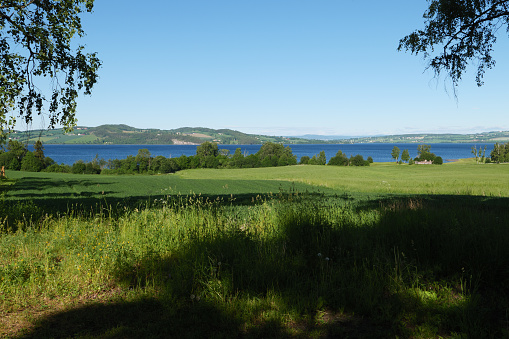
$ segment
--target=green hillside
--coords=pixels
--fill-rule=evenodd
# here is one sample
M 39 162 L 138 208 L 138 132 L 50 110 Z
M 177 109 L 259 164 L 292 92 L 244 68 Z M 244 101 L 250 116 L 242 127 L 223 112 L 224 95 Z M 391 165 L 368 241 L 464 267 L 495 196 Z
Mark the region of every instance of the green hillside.
M 346 139 L 340 140 L 342 143 L 466 143 L 487 142 L 485 143 L 505 142 L 509 141 L 509 131 L 491 131 L 493 132 L 488 132 L 469 134 L 412 134 L 394 135 L 367 137 Z
M 309 140 L 301 138 L 293 138 L 246 134 L 241 132 L 228 129 L 222 129 L 218 130 L 206 128 L 193 128 L 187 127 L 170 130 L 148 129 L 140 129 L 125 125 L 102 125 L 97 127 L 90 127 L 78 126 L 72 132 L 65 134 L 63 129 L 47 130 L 21 131 L 14 131 L 9 137 L 20 141 L 32 143 L 40 138 L 45 144 L 200 144 L 206 141 L 211 141 L 223 144 L 260 144 L 267 141 L 290 144 L 305 143 L 322 143 L 318 140 Z
M 496 131 L 473 134 L 408 134 L 329 140 L 307 139 L 305 138 L 248 134 L 229 129 L 215 129 L 196 127 L 184 127 L 170 130 L 148 129 L 142 129 L 121 124 L 117 125 L 104 125 L 93 127 L 78 126 L 71 132 L 66 134 L 62 129 L 49 130 L 15 131 L 11 133 L 10 138 L 25 142 L 31 143 L 39 139 L 46 144 L 163 144 L 200 144 L 206 141 L 216 142 L 222 144 L 260 144 L 266 142 L 273 142 L 289 144 L 322 144 L 329 143 L 336 144 L 359 143 L 486 143 L 505 142 L 509 141 L 509 131 Z

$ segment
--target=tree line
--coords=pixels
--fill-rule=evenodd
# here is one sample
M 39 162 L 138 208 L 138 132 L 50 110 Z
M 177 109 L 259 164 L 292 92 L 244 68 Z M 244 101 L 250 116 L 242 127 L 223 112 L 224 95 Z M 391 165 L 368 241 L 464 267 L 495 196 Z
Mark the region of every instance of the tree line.
M 297 165 L 297 158 L 292 152 L 291 147 L 276 143 L 268 142 L 263 144 L 257 153 L 248 155 L 242 154 L 241 148 L 237 148 L 232 155 L 229 150 L 219 149 L 218 144 L 207 141 L 198 146 L 195 155 L 189 156 L 182 155 L 176 158 L 167 158 L 161 155 L 153 157 L 148 149 L 139 149 L 136 156 L 129 156 L 124 159 L 111 159 L 107 161 L 96 156 L 92 161 L 86 162 L 79 160 L 72 165 L 58 164 L 52 159 L 44 155 L 44 148 L 41 141 L 37 141 L 34 145 L 34 151 L 29 151 L 24 144 L 16 140 L 9 140 L 6 149 L 0 150 L 0 165 L 10 170 L 18 170 L 36 172 L 42 171 L 47 172 L 57 172 L 81 174 L 133 174 L 142 173 L 146 174 L 173 173 L 181 170 L 201 168 L 249 168 Z M 324 150 L 312 157 L 305 156 L 301 157 L 299 164 L 345 166 L 367 166 L 374 161 L 370 156 L 366 161 L 361 155 L 347 157 L 340 149 L 336 155 L 327 161 Z
M 412 159 L 410 156 L 408 149 L 404 149 L 401 153 L 401 160 L 400 157 L 400 150 L 398 146 L 394 146 L 391 153 L 392 159 L 394 159 L 397 163 L 401 164 L 404 162 L 408 162 L 409 165 L 415 164 L 416 162 L 431 161 L 432 164 L 440 165 L 444 163 L 442 157 L 438 156 L 431 152 L 431 145 L 422 144 L 417 146 L 417 150 L 418 156 Z
M 501 144 L 497 143 L 495 144 L 493 149 L 490 154 L 490 161 L 498 163 L 509 162 L 509 142 L 505 143 L 507 144 Z
M 309 156 L 305 156 L 301 157 L 299 164 L 320 165 L 345 166 L 369 166 L 370 163 L 374 163 L 372 158 L 370 155 L 365 161 L 362 155 L 351 156 L 348 158 L 340 149 L 336 154 L 336 155 L 330 158 L 328 164 L 326 158 L 325 151 L 321 151 L 318 155 L 314 155 L 310 158 Z

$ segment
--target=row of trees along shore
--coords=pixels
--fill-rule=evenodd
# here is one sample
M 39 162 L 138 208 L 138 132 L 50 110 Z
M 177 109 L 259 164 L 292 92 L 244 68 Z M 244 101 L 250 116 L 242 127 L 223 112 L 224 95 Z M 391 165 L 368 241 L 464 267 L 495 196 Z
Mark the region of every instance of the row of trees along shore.
M 7 169 L 34 172 L 57 172 L 83 174 L 126 174 L 145 173 L 149 174 L 168 173 L 173 173 L 180 170 L 202 168 L 248 168 L 296 165 L 297 159 L 289 146 L 268 142 L 262 145 L 257 154 L 243 155 L 239 147 L 232 155 L 227 149 L 219 149 L 217 143 L 205 142 L 197 147 L 196 155 L 190 156 L 183 155 L 176 158 L 167 158 L 161 155 L 153 157 L 147 149 L 139 149 L 137 156 L 129 156 L 125 159 L 111 159 L 107 161 L 96 156 L 92 161 L 86 162 L 79 160 L 72 165 L 58 164 L 52 159 L 44 155 L 44 148 L 41 141 L 36 141 L 34 145 L 34 151 L 29 151 L 25 145 L 15 140 L 9 140 L 6 149 L 0 149 L 0 165 Z M 328 162 L 324 151 L 311 157 L 302 155 L 298 164 L 311 165 L 354 166 L 367 166 L 374 161 L 370 155 L 366 160 L 360 155 L 347 157 L 340 149 Z M 400 157 L 400 149 L 395 145 L 391 153 L 394 160 L 399 163 L 406 162 L 410 164 L 423 161 L 430 161 L 434 164 L 443 164 L 443 159 L 430 151 L 430 145 L 418 145 L 418 155 L 415 159 L 410 158 L 408 150 L 403 150 Z M 476 151 L 476 162 L 509 162 L 509 142 L 505 144 L 495 144 L 489 158 L 484 155 L 485 149 Z
M 161 155 L 153 157 L 147 149 L 139 149 L 137 156 L 129 156 L 125 159 L 117 159 L 107 160 L 96 158 L 89 162 L 77 161 L 71 166 L 57 163 L 48 157 L 44 156 L 44 149 L 42 143 L 38 140 L 34 145 L 34 151 L 28 151 L 25 145 L 15 140 L 9 140 L 6 150 L 0 150 L 0 166 L 4 166 L 6 169 L 36 172 L 40 171 L 49 172 L 58 172 L 82 174 L 126 174 L 145 173 L 149 174 L 168 173 L 173 173 L 180 170 L 202 168 L 248 168 L 296 165 L 297 159 L 289 146 L 268 142 L 262 145 L 257 154 L 243 155 L 239 147 L 232 155 L 228 150 L 218 148 L 217 143 L 205 142 L 197 147 L 196 155 L 190 156 L 183 155 L 176 158 L 167 158 Z M 345 166 L 367 166 L 374 161 L 370 157 L 365 161 L 361 155 L 348 157 L 339 150 L 336 155 L 329 160 L 328 165 Z M 325 151 L 310 158 L 304 155 L 300 160 L 300 164 L 326 165 Z
M 438 156 L 431 152 L 431 145 L 421 144 L 423 145 L 418 145 L 417 150 L 418 156 L 412 159 L 410 156 L 408 149 L 404 149 L 401 153 L 401 159 L 399 158 L 400 154 L 400 149 L 396 146 L 393 147 L 391 154 L 392 157 L 397 163 L 402 164 L 403 162 L 407 162 L 411 165 L 416 163 L 425 162 L 430 162 L 433 164 L 440 165 L 444 163 L 442 157 Z

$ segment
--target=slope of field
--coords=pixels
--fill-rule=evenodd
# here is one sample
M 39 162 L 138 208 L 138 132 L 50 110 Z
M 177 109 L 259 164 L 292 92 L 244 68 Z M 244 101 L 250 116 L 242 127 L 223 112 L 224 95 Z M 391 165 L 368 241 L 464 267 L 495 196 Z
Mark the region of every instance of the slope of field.
M 200 195 L 212 197 L 221 196 L 229 197 L 242 195 L 273 194 L 294 190 L 302 192 L 316 190 L 313 186 L 303 183 L 294 183 L 284 180 L 266 180 L 262 178 L 254 179 L 248 176 L 244 179 L 240 176 L 236 178 L 223 177 L 215 179 L 189 178 L 177 174 L 159 175 L 84 175 L 53 173 L 42 173 L 6 171 L 8 178 L 15 181 L 13 188 L 6 193 L 6 199 L 29 199 L 33 201 L 44 200 L 80 201 L 84 199 L 105 199 L 109 198 L 122 199 L 154 199 L 168 196 L 189 195 Z
M 368 167 L 346 167 L 302 165 L 285 167 L 245 169 L 241 170 L 233 169 L 206 169 L 183 171 L 178 174 L 184 179 L 204 179 L 212 177 L 216 180 L 224 179 L 275 180 L 283 180 L 304 183 L 325 188 L 330 188 L 344 192 L 356 192 L 392 194 L 439 194 L 472 195 L 504 197 L 509 196 L 509 165 L 485 164 L 476 164 L 471 160 L 467 160 L 460 163 L 450 163 L 439 166 L 433 165 L 399 165 L 392 163 L 375 163 Z

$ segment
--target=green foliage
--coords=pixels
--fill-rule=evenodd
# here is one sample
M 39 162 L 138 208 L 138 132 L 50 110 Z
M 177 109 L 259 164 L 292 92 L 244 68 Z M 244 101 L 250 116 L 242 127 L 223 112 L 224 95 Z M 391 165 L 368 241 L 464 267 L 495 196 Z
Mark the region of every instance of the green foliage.
M 11 160 L 6 168 L 12 170 L 20 170 L 21 166 L 21 164 L 20 162 L 16 157 L 12 157 Z
M 308 164 L 313 165 L 326 165 L 326 158 L 325 151 L 320 151 L 318 155 L 319 156 L 315 155 L 314 154 L 312 158 L 308 160 Z
M 341 150 L 338 150 L 338 151 L 335 156 L 330 158 L 328 164 L 328 165 L 339 166 L 348 166 L 349 164 L 349 160 L 345 154 L 343 154 Z
M 300 159 L 299 164 L 308 164 L 310 160 L 310 157 L 308 156 L 302 156 Z
M 397 162 L 398 162 L 400 151 L 400 149 L 396 146 L 394 146 L 391 153 L 392 158 Z
M 410 160 L 410 157 L 408 149 L 404 149 L 402 152 L 401 159 L 402 161 L 406 162 Z
M 80 161 L 75 162 L 72 167 L 72 173 L 75 174 L 85 174 L 86 169 L 86 165 L 82 160 L 78 160 Z
M 137 168 L 139 173 L 143 173 L 147 172 L 150 168 L 151 162 L 151 155 L 148 149 L 139 149 L 137 154 L 135 158 L 135 160 L 137 164 Z
M 48 0 L 43 2 L 37 1 L 4 1 L 0 7 L 0 28 L 2 32 L 0 39 L 0 67 L 2 75 L 0 79 L 0 134 L 4 134 L 5 126 L 10 127 L 6 117 L 9 111 L 17 108 L 19 116 L 23 118 L 27 124 L 31 122 L 33 113 L 42 114 L 45 101 L 49 103 L 47 110 L 50 116 L 49 123 L 50 128 L 60 124 L 67 128 L 72 128 L 76 122 L 75 116 L 78 93 L 90 94 L 98 76 L 97 72 L 101 64 L 95 54 L 83 54 L 84 46 L 76 46 L 72 39 L 77 36 L 81 37 L 85 34 L 82 28 L 80 16 L 84 11 L 92 12 L 93 0 L 82 0 L 64 1 Z M 50 97 L 46 97 L 39 89 L 41 80 L 46 77 L 50 78 L 52 88 Z M 71 52 L 72 47 L 76 47 L 76 52 Z
M 0 152 L 0 167 L 3 166 L 6 168 L 9 168 L 10 164 L 12 161 L 14 157 L 13 153 L 9 152 Z
M 352 166 L 369 166 L 369 161 L 363 159 L 363 156 L 358 154 L 359 155 L 354 156 L 349 159 L 349 165 Z
M 326 160 L 326 156 L 324 151 L 320 151 L 319 155 L 317 159 L 317 164 L 320 165 L 326 165 L 327 161 Z
M 44 162 L 44 157 L 45 159 L 44 152 L 44 148 L 42 142 L 39 140 L 37 140 L 34 144 L 34 155 L 42 162 Z
M 431 152 L 431 146 L 426 144 L 419 144 L 417 148 L 418 157 L 420 158 Z
M 9 140 L 7 147 L 7 151 L 12 153 L 12 154 L 20 163 L 27 150 L 27 149 L 24 144 L 16 140 Z
M 63 165 L 61 165 L 54 163 L 41 170 L 44 172 L 64 173 L 70 173 L 72 172 L 72 168 L 70 166 L 62 164 Z
M 413 160 L 416 161 L 431 161 L 434 163 L 437 157 L 434 153 L 431 153 L 431 145 L 422 144 L 418 146 L 417 150 L 418 156 Z M 441 157 L 439 161 L 443 161 Z
M 505 144 L 501 144 L 497 143 L 495 144 L 493 149 L 490 154 L 491 160 L 492 162 L 501 163 L 505 162 L 509 162 L 509 142 Z
M 38 172 L 42 170 L 43 168 L 43 162 L 37 157 L 35 153 L 28 151 L 23 158 L 20 169 L 23 171 L 34 172 Z
M 428 9 L 424 15 L 426 28 L 417 30 L 400 40 L 398 50 L 406 50 L 416 55 L 421 54 L 428 59 L 428 67 L 434 70 L 437 77 L 444 71 L 451 79 L 455 87 L 458 84 L 469 62 L 473 59 L 478 66 L 476 80 L 478 86 L 482 86 L 485 69 L 490 69 L 496 64 L 491 54 L 497 37 L 495 33 L 505 26 L 509 30 L 509 0 L 499 1 L 492 0 L 484 1 L 471 0 L 457 1 L 430 0 Z
M 443 164 L 443 160 L 442 157 L 438 156 L 436 157 L 435 158 L 433 162 L 433 164 L 437 165 L 441 165 Z
M 219 153 L 218 146 L 218 145 L 219 144 L 206 141 L 206 142 L 202 143 L 201 145 L 197 146 L 196 155 L 201 158 L 213 157 L 217 157 Z

